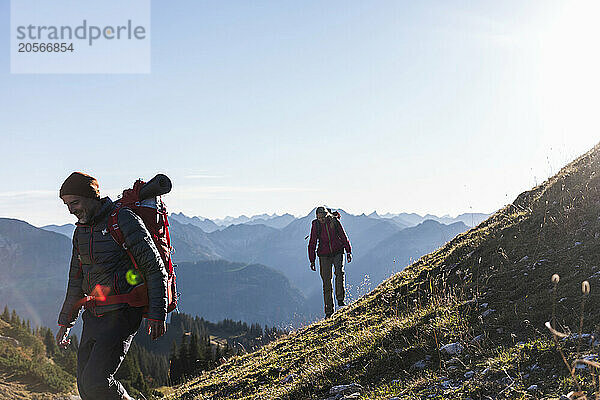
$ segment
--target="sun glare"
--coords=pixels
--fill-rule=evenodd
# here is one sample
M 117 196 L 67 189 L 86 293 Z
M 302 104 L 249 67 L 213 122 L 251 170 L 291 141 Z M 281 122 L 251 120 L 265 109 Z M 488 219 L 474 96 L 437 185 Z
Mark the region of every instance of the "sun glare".
M 588 147 L 600 141 L 599 107 L 600 103 L 600 52 L 598 46 L 600 35 L 600 25 L 597 20 L 600 13 L 600 2 L 589 0 L 585 1 L 565 1 L 548 28 L 541 36 L 540 89 L 541 97 L 540 101 L 544 132 L 548 141 L 560 142 L 555 139 L 562 139 L 565 143 L 580 147 Z

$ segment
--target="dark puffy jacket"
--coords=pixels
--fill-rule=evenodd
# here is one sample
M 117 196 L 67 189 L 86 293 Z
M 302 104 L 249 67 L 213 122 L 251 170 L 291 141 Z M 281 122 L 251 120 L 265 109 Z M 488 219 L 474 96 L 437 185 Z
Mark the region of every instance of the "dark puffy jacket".
M 78 316 L 79 307 L 75 306 L 85 295 L 92 295 L 97 284 L 110 289 L 108 295 L 129 293 L 134 287 L 127 282 L 126 272 L 134 267 L 126 251 L 115 242 L 108 229 L 108 218 L 114 207 L 113 202 L 108 198 L 104 198 L 100 208 L 89 225 L 77 224 L 73 237 L 73 250 L 69 273 L 69 279 L 66 296 L 58 320 L 59 325 L 73 326 Z M 142 220 L 129 209 L 121 209 L 118 216 L 118 224 L 124 236 L 125 244 L 133 256 L 145 278 L 148 289 L 149 306 L 148 319 L 165 321 L 167 309 L 167 273 L 161 257 Z M 106 312 L 128 307 L 126 303 L 120 304 L 94 306 L 92 301 L 90 310 L 97 316 Z
M 316 219 L 312 221 L 311 231 L 308 249 L 309 260 L 312 264 L 316 258 L 315 251 L 318 239 L 318 245 L 317 254 L 320 256 L 338 254 L 346 250 L 346 253 L 351 253 L 351 246 L 346 234 L 341 224 L 337 218 L 333 217 L 328 217 L 325 223 L 321 224 L 320 237 L 317 237 L 318 231 L 318 225 L 320 222 Z

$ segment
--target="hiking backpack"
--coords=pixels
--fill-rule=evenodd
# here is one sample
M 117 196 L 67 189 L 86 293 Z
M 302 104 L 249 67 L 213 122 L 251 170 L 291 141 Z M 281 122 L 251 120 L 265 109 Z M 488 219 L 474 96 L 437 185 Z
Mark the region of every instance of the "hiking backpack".
M 176 285 L 176 277 L 171 257 L 172 251 L 166 207 L 160 196 L 169 192 L 172 186 L 169 178 L 160 174 L 147 183 L 139 179 L 134 183 L 133 188 L 124 190 L 120 199 L 116 202 L 115 207 L 109 217 L 108 225 L 111 236 L 128 254 L 137 271 L 139 268 L 133 256 L 125 244 L 123 234 L 119 228 L 117 219 L 119 211 L 124 208 L 128 208 L 141 218 L 154 242 L 163 261 L 168 275 L 167 286 L 167 313 L 177 308 L 178 296 Z M 133 306 L 148 306 L 147 286 L 141 273 L 143 283 L 135 287 L 130 293 L 112 296 L 108 296 L 107 300 L 111 298 L 111 302 L 126 302 Z
M 334 222 L 334 226 L 335 232 L 338 237 L 340 236 L 340 233 L 338 225 L 342 224 L 338 221 L 341 219 L 341 215 L 338 210 L 333 211 L 332 209 L 328 208 L 326 208 L 326 209 L 331 217 L 333 217 Z M 316 232 L 317 240 L 320 240 L 320 235 L 322 230 L 321 223 L 317 220 L 319 219 L 316 219 L 312 222 L 316 221 Z M 305 241 L 306 240 L 310 237 L 310 234 L 305 237 Z
M 330 208 L 326 208 L 328 212 L 331 216 L 333 220 L 334 229 L 337 236 L 339 237 L 340 235 L 338 225 L 340 225 L 339 221 L 341 217 L 341 215 L 338 210 L 334 211 L 333 212 Z M 321 223 L 317 220 L 319 219 L 315 219 L 317 222 L 317 239 L 319 239 L 321 234 L 322 228 Z

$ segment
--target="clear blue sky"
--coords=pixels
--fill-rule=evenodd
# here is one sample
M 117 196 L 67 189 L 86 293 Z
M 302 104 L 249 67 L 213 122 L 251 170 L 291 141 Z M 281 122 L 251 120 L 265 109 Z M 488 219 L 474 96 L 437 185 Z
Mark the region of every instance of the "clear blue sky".
M 5 0 L 0 3 L 0 139 L 2 182 L 0 189 L 0 216 L 22 219 L 37 225 L 74 222 L 58 198 L 57 189 L 70 172 L 80 169 L 97 177 L 105 194 L 113 196 L 138 177 L 148 178 L 158 171 L 167 173 L 174 180 L 174 191 L 166 199 L 170 210 L 209 217 L 269 212 L 304 214 L 323 202 L 352 212 L 411 212 L 445 214 L 494 211 L 535 185 L 599 141 L 598 103 L 600 60 L 596 50 L 600 30 L 595 20 L 600 8 L 595 2 L 543 1 L 318 1 L 222 2 L 192 1 L 152 1 L 152 74 L 140 75 L 10 75 L 10 4 Z

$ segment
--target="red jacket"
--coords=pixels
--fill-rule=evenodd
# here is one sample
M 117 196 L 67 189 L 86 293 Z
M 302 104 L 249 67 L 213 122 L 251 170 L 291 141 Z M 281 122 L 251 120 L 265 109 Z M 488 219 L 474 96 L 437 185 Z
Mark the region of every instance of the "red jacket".
M 335 218 L 329 217 L 321 227 L 320 237 L 317 238 L 318 226 L 319 222 L 316 218 L 312 223 L 310 238 L 308 246 L 308 255 L 311 263 L 315 262 L 316 257 L 315 250 L 317 246 L 317 239 L 319 243 L 317 253 L 320 256 L 332 255 L 340 253 L 346 250 L 346 253 L 351 253 L 351 246 L 346 234 L 340 222 Z

